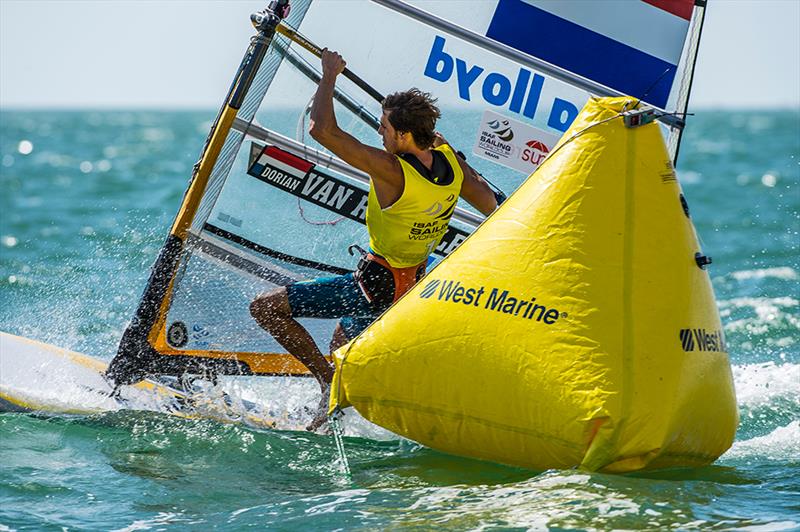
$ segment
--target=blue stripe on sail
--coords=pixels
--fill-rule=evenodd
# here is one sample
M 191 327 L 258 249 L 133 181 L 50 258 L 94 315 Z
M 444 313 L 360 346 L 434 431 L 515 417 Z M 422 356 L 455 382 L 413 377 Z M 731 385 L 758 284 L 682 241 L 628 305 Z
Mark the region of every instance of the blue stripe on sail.
M 486 36 L 550 63 L 662 108 L 666 106 L 676 70 L 676 66 L 528 4 L 520 0 L 499 0 Z

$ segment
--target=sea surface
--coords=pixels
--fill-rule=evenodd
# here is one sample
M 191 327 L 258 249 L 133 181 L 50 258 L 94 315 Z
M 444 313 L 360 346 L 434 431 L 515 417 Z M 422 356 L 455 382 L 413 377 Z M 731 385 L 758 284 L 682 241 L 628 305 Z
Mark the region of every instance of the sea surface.
M 690 118 L 677 170 L 706 253 L 714 258 L 710 271 L 728 341 L 741 418 L 735 445 L 712 466 L 627 475 L 592 474 L 576 470 L 529 471 L 454 457 L 364 429 L 344 438 L 351 474 L 343 473 L 332 437 L 291 431 L 268 431 L 207 420 L 187 420 L 156 412 L 124 410 L 89 416 L 0 414 L 0 530 L 392 529 L 631 529 L 800 530 L 800 110 L 784 111 L 704 111 Z M 0 329 L 109 359 L 135 308 L 153 262 L 174 217 L 214 115 L 213 110 L 191 112 L 133 111 L 0 111 Z M 300 402 L 314 398 L 314 387 L 296 388 Z

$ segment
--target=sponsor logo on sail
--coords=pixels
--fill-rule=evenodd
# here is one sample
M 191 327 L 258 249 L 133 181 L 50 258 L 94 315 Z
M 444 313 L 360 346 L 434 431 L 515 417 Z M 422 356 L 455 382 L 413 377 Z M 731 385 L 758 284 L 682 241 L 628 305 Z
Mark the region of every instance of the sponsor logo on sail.
M 539 140 L 530 140 L 524 144 L 526 147 L 521 150 L 520 156 L 522 160 L 528 162 L 535 167 L 542 163 L 548 154 L 550 150 L 544 143 Z
M 180 348 L 185 346 L 189 339 L 188 331 L 186 325 L 180 321 L 176 321 L 169 325 L 166 335 L 167 343 L 174 348 Z
M 506 109 L 510 112 L 534 119 L 539 108 L 545 80 L 543 76 L 520 67 L 513 82 L 508 76 L 500 72 L 487 71 L 484 67 L 445 51 L 446 39 L 437 35 L 432 44 L 424 70 L 425 76 L 442 83 L 447 83 L 454 80 L 459 98 L 466 101 L 472 101 L 476 96 L 492 106 Z M 550 104 L 550 112 L 547 122 L 548 126 L 560 132 L 565 132 L 579 113 L 578 106 L 556 96 Z
M 497 113 L 488 110 L 484 112 L 479 131 L 473 151 L 476 155 L 530 175 L 546 157 L 552 148 L 558 142 L 559 137 L 518 121 L 504 117 Z
M 510 124 L 509 120 L 493 120 L 487 123 L 489 127 L 495 134 L 499 139 L 505 142 L 509 142 L 514 138 L 514 134 L 512 129 L 509 124 Z
M 293 154 L 273 146 L 262 146 L 254 142 L 251 146 L 251 161 L 247 173 L 258 180 L 301 199 L 364 225 L 368 203 L 368 191 L 322 171 L 309 162 L 304 160 Z M 433 203 L 425 213 L 429 216 L 436 216 L 436 221 L 415 223 L 409 234 L 409 239 L 438 241 L 438 245 L 431 251 L 443 256 L 448 255 L 467 237 L 467 233 L 460 229 L 449 226 L 448 220 L 455 206 L 456 195 L 452 194 L 445 201 L 451 205 L 448 209 L 438 201 Z M 247 224 L 239 220 L 234 221 L 229 215 L 221 214 L 218 218 L 240 227 Z

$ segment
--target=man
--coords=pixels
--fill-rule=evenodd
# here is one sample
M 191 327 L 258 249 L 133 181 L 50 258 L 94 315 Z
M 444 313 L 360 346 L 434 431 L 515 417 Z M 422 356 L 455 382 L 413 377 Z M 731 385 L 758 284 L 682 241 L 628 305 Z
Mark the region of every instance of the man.
M 344 70 L 346 63 L 339 54 L 325 49 L 322 54 L 323 74 L 313 101 L 310 134 L 317 141 L 352 166 L 371 176 L 366 220 L 370 239 L 370 252 L 363 256 L 355 273 L 292 284 L 257 297 L 251 304 L 251 314 L 284 348 L 307 367 L 323 389 L 320 411 L 307 430 L 314 430 L 323 423 L 333 368 L 324 357 L 307 331 L 294 318 L 303 317 L 340 319 L 330 345 L 331 352 L 357 335 L 415 283 L 424 273 L 428 257 L 444 235 L 459 195 L 487 216 L 497 207 L 497 199 L 485 181 L 461 159 L 434 129 L 440 113 L 430 95 L 414 89 L 390 95 L 384 99 L 379 133 L 382 137 L 384 150 L 365 145 L 338 127 L 333 108 L 335 78 Z

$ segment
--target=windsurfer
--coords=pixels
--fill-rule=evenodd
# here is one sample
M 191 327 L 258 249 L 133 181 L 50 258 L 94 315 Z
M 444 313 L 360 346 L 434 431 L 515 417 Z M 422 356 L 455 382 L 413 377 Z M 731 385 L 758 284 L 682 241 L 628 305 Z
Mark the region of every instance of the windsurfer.
M 346 63 L 338 53 L 325 49 L 322 54 L 323 74 L 313 101 L 310 133 L 313 138 L 350 165 L 369 174 L 371 178 L 366 220 L 370 239 L 370 252 L 364 252 L 356 272 L 297 283 L 258 296 L 251 304 L 250 311 L 255 320 L 310 371 L 320 384 L 323 393 L 318 412 L 307 430 L 314 430 L 324 423 L 330 383 L 334 372 L 306 329 L 295 320 L 300 317 L 340 319 L 330 344 L 331 352 L 356 336 L 422 277 L 429 257 L 445 233 L 459 195 L 487 216 L 497 207 L 497 198 L 484 179 L 465 162 L 434 129 L 440 112 L 431 96 L 416 89 L 392 94 L 383 99 L 379 133 L 382 137 L 383 150 L 362 143 L 338 127 L 333 106 L 333 94 L 336 77 L 344 70 Z

